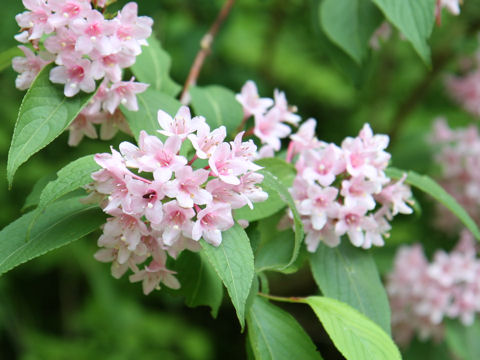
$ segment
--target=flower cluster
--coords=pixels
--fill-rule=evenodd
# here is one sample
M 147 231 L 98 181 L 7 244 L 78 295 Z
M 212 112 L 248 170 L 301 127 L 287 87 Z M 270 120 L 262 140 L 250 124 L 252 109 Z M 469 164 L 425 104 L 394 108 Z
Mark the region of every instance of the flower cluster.
M 451 75 L 446 78 L 446 87 L 449 95 L 467 111 L 473 115 L 479 117 L 480 115 L 480 67 L 472 70 L 463 76 L 457 76 Z
M 424 255 L 421 245 L 400 248 L 396 255 L 393 272 L 388 276 L 387 289 L 392 310 L 392 324 L 394 336 L 399 343 L 404 345 L 408 344 L 416 332 L 421 339 L 433 338 L 440 341 L 443 336 L 443 329 L 442 320 L 446 317 L 460 320 L 463 325 L 472 325 L 476 313 L 480 311 L 480 259 L 476 259 L 476 251 L 473 236 L 465 230 L 462 234 L 459 242 L 450 254 L 440 249 L 435 253 L 433 261 L 429 263 Z
M 274 99 L 268 98 L 260 98 L 258 92 L 256 85 L 253 81 L 247 81 L 245 85 L 241 88 L 241 93 L 236 96 L 238 102 L 242 105 L 244 113 L 244 121 L 253 116 L 254 122 L 253 134 L 260 140 L 263 146 L 259 151 L 259 157 L 273 157 L 275 152 L 280 150 L 281 146 L 281 139 L 286 138 L 291 132 L 291 128 L 286 123 L 297 125 L 301 118 L 294 113 L 298 110 L 293 106 L 289 106 L 284 92 L 274 90 Z
M 117 109 L 120 104 L 133 111 L 138 110 L 136 94 L 144 91 L 148 85 L 131 81 L 122 81 L 122 70 L 133 65 L 141 50 L 141 45 L 148 45 L 146 40 L 152 32 L 153 19 L 143 16 L 137 17 L 137 3 L 128 3 L 111 19 L 106 19 L 103 13 L 94 8 L 105 6 L 105 1 L 75 0 L 23 0 L 23 4 L 29 10 L 15 16 L 22 31 L 15 37 L 19 42 L 32 44 L 33 51 L 25 46 L 19 46 L 26 56 L 13 58 L 13 68 L 20 73 L 16 80 L 16 87 L 22 90 L 29 88 L 36 75 L 47 64 L 55 62 L 56 66 L 50 70 L 49 78 L 52 82 L 64 85 L 64 94 L 68 97 L 74 96 L 80 91 L 90 93 L 96 90 L 96 80 L 103 79 L 99 89 L 93 100 L 82 112 L 70 128 L 69 145 L 77 145 L 84 135 L 93 138 L 98 137 L 94 124 L 102 124 L 101 137 L 107 139 L 113 137 L 117 128 L 129 131 L 121 114 Z
M 373 245 L 382 246 L 390 228 L 389 221 L 398 213 L 409 214 L 413 211 L 407 204 L 411 196 L 410 188 L 403 184 L 404 179 L 393 183 L 384 172 L 391 155 L 383 150 L 388 146 L 389 138 L 385 135 L 374 135 L 369 125 L 366 123 L 356 138 L 347 137 L 338 148 L 335 144 L 319 141 L 315 136 L 316 120 L 310 119 L 301 126 L 296 134 L 292 135 L 287 154 L 287 162 L 299 155 L 296 164 L 297 173 L 291 192 L 302 218 L 306 234 L 307 249 L 312 252 L 316 250 L 320 241 L 332 247 L 339 245 L 342 236 L 346 234 L 354 246 L 368 248 Z
M 480 137 L 477 128 L 473 125 L 463 129 L 452 130 L 444 119 L 440 118 L 435 121 L 431 141 L 437 147 L 435 160 L 441 166 L 442 172 L 441 177 L 438 181 L 467 211 L 473 218 L 476 222 L 480 222 Z M 457 219 L 448 211 L 439 205 L 439 214 L 437 223 L 441 228 L 453 230 L 458 224 Z
M 212 131 L 203 117 L 191 117 L 189 108 L 185 106 L 180 108 L 174 119 L 162 110 L 158 111 L 159 133 L 166 137 L 165 141 L 144 132 L 140 134 L 138 147 L 128 142 L 121 142 L 119 152 L 112 149 L 112 153 L 96 154 L 95 161 L 103 168 L 91 175 L 94 181 L 89 187 L 93 198 L 100 198 L 103 211 L 112 216 L 103 227 L 103 234 L 97 242 L 102 249 L 97 252 L 96 257 L 99 261 L 112 262 L 112 275 L 118 278 L 130 268 L 135 273 L 129 277 L 131 281 L 143 281 L 143 288 L 146 295 L 161 284 L 178 289 L 179 285 L 172 272 L 166 268 L 167 253 L 174 258 L 185 248 L 193 251 L 201 249 L 198 242 L 200 238 L 217 247 L 222 242 L 222 232 L 234 225 L 232 210 L 248 205 L 252 208 L 252 202 L 264 201 L 268 196 L 258 185 L 264 177 L 256 171 L 261 168 L 251 161 L 257 156 L 257 149 L 253 141 L 242 142 L 243 133 L 238 134 L 232 142 L 225 142 L 226 128 L 222 126 Z M 181 154 L 192 145 L 194 153 L 190 160 Z M 150 262 L 141 271 L 138 267 L 151 257 Z M 145 172 L 149 176 L 139 176 Z

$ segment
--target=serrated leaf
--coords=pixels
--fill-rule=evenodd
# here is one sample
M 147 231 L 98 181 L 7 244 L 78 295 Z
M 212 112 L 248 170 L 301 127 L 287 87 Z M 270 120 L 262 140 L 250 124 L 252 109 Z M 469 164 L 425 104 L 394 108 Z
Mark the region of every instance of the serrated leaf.
M 474 323 L 470 325 L 462 325 L 458 319 L 446 321 L 446 343 L 450 350 L 460 359 L 468 360 L 469 359 L 480 359 L 480 322 L 477 318 Z
M 301 300 L 300 301 L 310 305 L 337 348 L 347 360 L 401 360 L 401 356 L 397 347 L 389 336 L 375 323 L 359 312 L 348 305 L 337 300 L 326 297 L 312 296 Z
M 237 219 L 243 219 L 252 222 L 268 217 L 276 213 L 287 205 L 278 194 L 276 190 L 268 187 L 268 185 L 260 184 L 260 185 L 269 195 L 267 200 L 254 204 L 254 208 L 250 209 L 248 205 L 234 211 L 235 217 Z M 276 176 L 281 183 L 287 188 L 291 187 L 296 174 L 296 171 L 292 164 L 286 162 L 286 161 L 276 158 L 266 158 L 256 161 L 257 164 Z
M 23 206 L 21 210 L 22 212 L 26 210 L 31 207 L 37 206 L 40 200 L 40 196 L 43 190 L 48 183 L 55 178 L 55 174 L 50 174 L 40 178 L 35 184 L 32 190 L 28 196 L 27 197 Z
M 212 316 L 216 317 L 223 298 L 223 287 L 222 282 L 212 266 L 205 257 L 205 255 L 188 251 L 184 251 L 175 263 L 175 269 L 178 273 L 177 277 L 181 284 L 179 291 L 185 298 L 186 305 L 190 307 L 195 307 L 203 305 L 210 307 Z
M 147 41 L 149 45 L 142 47 L 142 52 L 136 59 L 135 64 L 130 68 L 138 81 L 150 84 L 152 88 L 174 97 L 180 92 L 181 86 L 172 80 L 170 76 L 171 59 L 169 54 L 162 48 L 160 43 L 153 34 Z
M 137 141 L 141 130 L 145 131 L 150 135 L 154 135 L 164 139 L 164 137 L 156 131 L 160 129 L 157 117 L 158 110 L 163 110 L 170 114 L 173 118 L 182 104 L 174 98 L 166 94 L 152 88 L 148 88 L 145 92 L 137 95 L 137 98 L 139 110 L 135 112 L 128 110 L 122 106 L 122 111 Z
M 255 268 L 257 272 L 269 270 L 282 269 L 289 261 L 294 250 L 294 233 L 289 230 L 278 233 L 276 237 L 265 243 L 260 245 L 255 257 Z
M 91 182 L 92 182 L 91 174 L 101 168 L 94 160 L 92 155 L 88 155 L 74 161 L 62 168 L 57 174 L 57 179 L 50 182 L 47 185 L 43 190 L 40 196 L 40 200 L 38 205 L 39 209 L 43 208 L 63 196 Z
M 223 125 L 227 128 L 227 134 L 232 134 L 241 122 L 243 118 L 243 110 L 240 104 L 235 98 L 235 94 L 229 89 L 216 85 L 211 85 L 204 87 L 199 87 L 195 86 L 190 89 L 189 93 L 190 93 L 192 105 L 195 111 L 196 115 L 200 115 L 205 117 L 207 122 L 212 129 L 217 128 Z
M 425 175 L 420 175 L 412 171 L 405 171 L 394 168 L 388 168 L 385 172 L 387 176 L 396 179 L 401 179 L 405 173 L 407 174 L 406 183 L 428 194 L 441 203 L 446 207 L 467 227 L 477 240 L 480 240 L 480 231 L 474 220 L 470 216 L 460 204 L 437 183 L 432 179 Z
M 238 318 L 243 330 L 245 319 L 245 307 L 247 298 L 249 294 L 254 274 L 254 267 L 253 254 L 248 237 L 243 229 L 237 223 L 231 228 L 222 233 L 222 242 L 217 248 L 211 245 L 202 240 L 203 251 L 226 287 L 233 304 L 236 310 Z
M 435 4 L 436 0 L 372 0 L 379 8 L 390 22 L 397 27 L 400 32 L 411 42 L 415 50 L 426 64 L 430 65 L 431 61 L 430 56 L 430 49 L 427 41 L 432 33 L 435 17 Z
M 257 296 L 254 300 L 252 305 L 247 315 L 248 337 L 251 347 L 256 359 L 268 360 L 285 359 L 300 359 L 304 360 L 317 359 L 322 359 L 311 339 L 297 321 L 288 313 L 265 300 Z
M 374 260 L 370 253 L 363 249 L 356 248 L 347 241 L 343 241 L 338 247 L 331 248 L 321 243 L 316 252 L 310 255 L 310 266 L 315 280 L 323 295 L 345 302 L 378 324 L 387 334 L 391 335 L 390 314 L 390 308 L 386 292 L 381 280 Z
M 27 213 L 0 231 L 0 274 L 4 273 L 13 268 L 25 262 L 83 237 L 97 229 L 105 220 L 105 216 L 98 206 L 81 204 L 79 196 L 53 203 L 45 209 L 37 219 L 30 232 L 30 236 L 27 241 L 28 228 L 37 211 Z
M 329 38 L 333 42 L 341 48 L 353 59 L 359 64 L 365 59 L 369 49 L 369 41 L 374 31 L 380 24 L 382 17 L 380 13 L 370 0 L 324 0 L 320 6 L 320 20 L 324 31 Z
M 50 82 L 49 77 L 49 73 L 53 65 L 48 65 L 40 72 L 23 99 L 19 112 L 8 156 L 7 173 L 7 177 L 10 187 L 16 170 L 33 155 L 46 146 L 62 133 L 76 117 L 93 95 L 81 92 L 72 98 L 65 97 L 63 91 L 63 86 L 56 85 Z

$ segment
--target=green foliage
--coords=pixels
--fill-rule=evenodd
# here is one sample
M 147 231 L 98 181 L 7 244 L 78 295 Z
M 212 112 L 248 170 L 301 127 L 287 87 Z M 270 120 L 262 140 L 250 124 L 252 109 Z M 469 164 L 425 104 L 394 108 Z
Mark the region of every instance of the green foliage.
M 130 68 L 136 77 L 136 80 L 142 82 L 150 84 L 152 88 L 173 97 L 177 95 L 181 89 L 181 86 L 174 82 L 170 77 L 170 72 L 171 60 L 170 55 L 162 48 L 160 43 L 153 34 L 148 40 L 148 46 L 142 48 L 142 52 L 136 59 L 136 63 Z
M 339 351 L 344 355 L 347 360 L 401 360 L 401 354 L 391 338 L 374 322 L 356 310 L 345 304 L 337 300 L 326 297 L 312 296 L 298 301 L 300 301 L 310 305 Z
M 32 190 L 25 200 L 25 202 L 22 208 L 22 212 L 32 207 L 37 206 L 40 200 L 40 197 L 42 192 L 47 184 L 52 180 L 54 180 L 55 176 L 54 174 L 50 174 L 42 177 L 36 182 Z
M 223 298 L 223 286 L 221 281 L 214 268 L 206 258 L 205 253 L 195 253 L 188 251 L 184 251 L 180 256 L 175 263 L 175 269 L 178 274 L 178 279 L 182 285 L 179 291 L 185 298 L 185 302 L 187 306 L 194 307 L 205 305 L 210 307 L 212 316 L 216 317 Z
M 470 325 L 462 325 L 458 319 L 454 320 L 450 320 L 446 321 L 446 343 L 450 350 L 455 354 L 458 359 L 466 360 L 473 359 L 480 359 L 480 344 L 479 340 L 480 336 L 480 322 L 477 318 L 474 323 Z
M 281 359 L 300 359 L 304 360 L 317 359 L 321 359 L 321 357 L 312 341 L 295 319 L 288 313 L 274 305 L 270 304 L 266 299 L 256 296 L 247 314 L 248 336 L 251 347 L 256 359 L 268 360 Z
M 155 135 L 161 138 L 163 136 L 156 131 L 159 130 L 159 124 L 157 118 L 157 114 L 160 109 L 167 112 L 173 117 L 181 106 L 180 102 L 171 96 L 149 87 L 145 92 L 137 95 L 139 110 L 135 112 L 134 111 L 130 111 L 122 107 L 122 111 L 124 114 L 131 130 L 137 142 L 141 130 L 145 131 L 150 135 Z
M 294 251 L 294 234 L 290 229 L 276 234 L 274 238 L 261 245 L 255 255 L 255 268 L 257 272 L 266 271 L 282 271 L 289 269 L 284 265 L 288 264 Z
M 253 209 L 250 209 L 247 205 L 240 209 L 235 210 L 235 218 L 250 221 L 256 221 L 270 216 L 276 213 L 287 205 L 285 201 L 279 196 L 278 189 L 269 187 L 267 183 L 262 183 L 261 185 L 264 191 L 268 192 L 268 199 L 263 202 L 255 203 Z M 292 184 L 296 173 L 295 168 L 290 164 L 278 158 L 265 158 L 257 161 L 256 163 L 277 177 L 278 181 L 278 186 L 283 186 L 286 191 Z
M 339 246 L 332 248 L 320 243 L 316 252 L 310 255 L 310 265 L 314 278 L 320 289 L 325 296 L 339 300 L 348 304 L 378 324 L 389 335 L 391 331 L 390 320 L 390 308 L 386 292 L 381 282 L 375 262 L 371 254 L 364 249 L 355 248 L 345 239 Z
M 238 318 L 243 330 L 245 319 L 245 307 L 253 279 L 254 273 L 254 267 L 253 254 L 248 237 L 243 229 L 237 223 L 231 228 L 222 233 L 222 243 L 216 248 L 202 240 L 203 251 L 226 287 L 237 313 Z
M 359 64 L 365 59 L 369 50 L 369 41 L 373 33 L 380 24 L 382 18 L 380 13 L 370 0 L 325 0 L 321 3 L 319 14 L 322 27 L 329 39 L 341 48 Z
M 425 175 L 420 175 L 413 171 L 405 171 L 393 168 L 388 168 L 386 171 L 386 175 L 394 179 L 401 179 L 404 174 L 408 174 L 405 183 L 409 184 L 432 196 L 434 199 L 441 203 L 446 207 L 467 227 L 477 240 L 480 240 L 480 231 L 472 218 L 468 214 L 463 207 L 460 206 L 457 201 L 432 179 Z
M 23 55 L 23 52 L 16 46 L 9 49 L 0 52 L 0 72 L 11 66 L 11 62 L 14 57 Z
M 33 218 L 37 215 L 36 211 L 27 213 L 3 229 L 0 233 L 0 274 L 4 273 L 13 268 L 27 261 L 79 239 L 96 230 L 106 220 L 102 212 L 97 206 L 82 204 L 77 196 L 70 199 L 59 201 L 48 206 L 38 217 L 30 232 L 29 226 Z
M 91 175 L 94 172 L 100 169 L 100 167 L 94 160 L 92 155 L 88 155 L 75 160 L 60 170 L 57 175 L 58 178 L 48 183 L 42 191 L 39 199 L 38 208 L 42 209 L 61 197 L 93 181 Z
M 394 0 L 373 0 L 374 3 L 381 9 L 388 20 L 397 27 L 400 32 L 411 42 L 415 50 L 426 64 L 430 66 L 430 49 L 427 40 L 430 36 L 433 30 L 435 15 L 435 0 L 404 0 L 400 1 Z
M 235 98 L 235 94 L 229 89 L 216 85 L 211 85 L 204 87 L 193 86 L 190 90 L 191 102 L 196 114 L 204 116 L 207 122 L 211 127 L 213 129 L 223 125 L 227 128 L 227 133 L 230 137 L 242 121 L 243 115 L 243 111 L 241 105 Z
M 46 146 L 62 133 L 76 117 L 81 110 L 89 101 L 93 94 L 86 94 L 82 92 L 71 98 L 64 97 L 63 87 L 50 82 L 49 75 L 52 65 L 48 65 L 39 74 L 29 89 L 22 102 L 18 116 L 8 156 L 7 173 L 8 181 L 11 187 L 14 175 L 19 166 L 25 162 L 34 154 Z

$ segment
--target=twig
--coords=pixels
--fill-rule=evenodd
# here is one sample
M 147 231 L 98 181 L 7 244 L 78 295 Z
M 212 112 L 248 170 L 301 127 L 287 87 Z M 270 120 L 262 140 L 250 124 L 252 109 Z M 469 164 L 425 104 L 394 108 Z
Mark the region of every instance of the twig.
M 200 43 L 200 49 L 196 56 L 191 68 L 188 76 L 185 83 L 182 93 L 179 100 L 183 103 L 187 102 L 189 88 L 196 83 L 197 79 L 199 75 L 205 59 L 210 53 L 212 44 L 221 26 L 227 17 L 231 10 L 236 0 L 226 0 L 223 6 L 214 22 L 207 33 L 205 34 Z

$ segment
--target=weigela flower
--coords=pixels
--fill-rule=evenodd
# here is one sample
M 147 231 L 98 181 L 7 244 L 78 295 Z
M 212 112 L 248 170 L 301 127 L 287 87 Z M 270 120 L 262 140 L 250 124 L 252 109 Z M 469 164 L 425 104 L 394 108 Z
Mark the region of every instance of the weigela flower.
M 458 319 L 463 325 L 468 326 L 472 324 L 476 315 L 480 310 L 480 260 L 476 258 L 475 241 L 470 233 L 464 230 L 456 247 L 449 253 L 439 249 L 434 255 L 433 260 L 430 264 L 426 258 L 420 245 L 400 248 L 396 255 L 393 271 L 388 275 L 387 290 L 392 310 L 392 319 L 393 335 L 400 344 L 407 345 L 415 334 L 424 340 L 432 337 L 437 340 L 441 340 L 444 335 L 443 319 L 447 317 L 453 319 Z
M 153 20 L 147 17 L 138 17 L 136 3 L 127 3 L 113 19 L 106 19 L 104 15 L 92 7 L 103 7 L 106 1 L 74 0 L 22 0 L 28 11 L 17 15 L 16 20 L 23 31 L 15 37 L 19 42 L 31 43 L 34 51 L 24 46 L 20 47 L 25 54 L 25 58 L 16 57 L 13 61 L 13 69 L 21 74 L 16 79 L 16 87 L 23 90 L 28 88 L 39 71 L 53 61 L 57 66 L 51 69 L 49 76 L 52 82 L 64 85 L 64 94 L 68 97 L 76 96 L 80 91 L 91 93 L 96 89 L 96 80 L 103 80 L 91 104 L 82 110 L 78 120 L 73 122 L 69 129 L 71 133 L 69 144 L 73 146 L 77 145 L 85 135 L 92 138 L 96 137 L 95 125 L 101 125 L 100 139 L 110 139 L 119 129 L 130 134 L 128 126 L 119 114 L 120 103 L 133 112 L 138 110 L 136 94 L 144 92 L 148 85 L 131 81 L 122 81 L 122 70 L 133 65 L 137 56 L 141 53 L 141 46 L 148 45 L 146 39 L 150 36 Z M 46 51 L 39 50 L 43 44 Z
M 217 247 L 222 241 L 222 232 L 234 226 L 232 210 L 264 200 L 269 196 L 259 186 L 264 177 L 256 171 L 262 168 L 252 163 L 257 156 L 255 145 L 250 141 L 242 141 L 242 133 L 232 143 L 224 142 L 225 128 L 210 130 L 202 116 L 191 119 L 189 108 L 181 107 L 174 118 L 159 111 L 159 123 L 167 137 L 165 141 L 141 131 L 139 139 L 139 147 L 127 142 L 120 143 L 120 152 L 111 148 L 111 154 L 97 154 L 94 159 L 102 169 L 92 174 L 94 182 L 86 188 L 100 197 L 100 203 L 104 212 L 112 216 L 103 227 L 103 233 L 98 244 L 103 248 L 97 252 L 96 257 L 99 261 L 112 262 L 112 274 L 118 278 L 130 269 L 133 273 L 129 281 L 142 281 L 144 292 L 148 293 L 162 284 L 175 289 L 180 286 L 172 271 L 166 268 L 167 253 L 174 258 L 184 250 L 198 251 L 201 247 L 198 242 L 201 238 Z M 208 155 L 210 146 L 203 146 L 204 141 L 198 139 L 208 139 L 214 150 L 209 160 L 211 164 L 204 167 L 194 167 L 201 154 Z M 197 145 L 196 152 L 190 160 L 179 154 L 185 140 Z M 149 260 L 152 255 L 153 260 L 141 270 L 141 265 Z

